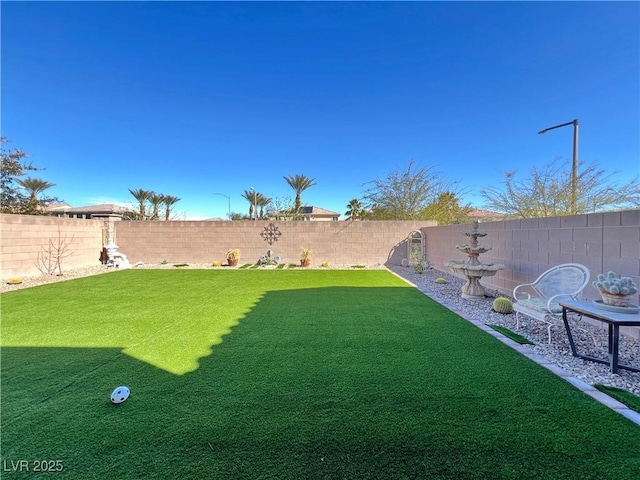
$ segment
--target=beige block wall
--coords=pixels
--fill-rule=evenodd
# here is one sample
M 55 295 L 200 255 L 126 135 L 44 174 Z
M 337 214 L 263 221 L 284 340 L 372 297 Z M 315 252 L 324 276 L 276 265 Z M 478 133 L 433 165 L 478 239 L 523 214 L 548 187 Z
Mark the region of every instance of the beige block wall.
M 400 263 L 406 256 L 406 239 L 410 233 L 435 222 L 414 221 L 386 222 L 310 222 L 226 221 L 173 221 L 169 222 L 118 222 L 116 226 L 116 243 L 131 262 L 159 263 L 165 260 L 170 263 L 212 263 L 215 259 L 225 263 L 227 249 L 238 248 L 241 252 L 240 264 L 254 263 L 270 249 L 286 263 L 298 263 L 301 248 L 310 248 L 313 252 L 312 265 L 318 265 L 326 260 L 331 265 L 384 264 L 389 261 Z M 270 227 L 279 234 L 271 245 L 267 241 Z
M 480 224 L 479 230 L 488 234 L 479 240 L 479 244 L 493 247 L 490 251 L 481 255 L 480 260 L 484 263 L 503 263 L 506 268 L 493 277 L 484 278 L 480 283 L 510 294 L 517 285 L 533 281 L 542 273 L 553 266 L 564 263 L 580 263 L 589 268 L 593 280 L 599 273 L 612 270 L 621 275 L 632 277 L 636 284 L 640 285 L 640 210 L 626 211 L 559 217 L 492 222 Z M 463 232 L 471 230 L 472 224 L 440 226 L 433 228 L 425 228 L 427 257 L 437 269 L 447 271 L 442 262 L 449 259 L 465 259 L 466 255 L 455 247 L 470 242 Z M 600 299 L 596 289 L 589 284 L 584 293 L 585 299 Z M 633 303 L 638 303 L 637 297 Z
M 102 238 L 103 222 L 96 220 L 74 219 L 58 217 L 1 214 L 0 219 L 0 265 L 2 281 L 12 277 L 34 275 L 41 273 L 38 267 L 39 261 L 46 260 L 49 256 L 48 252 L 62 245 L 66 245 L 65 256 L 61 262 L 62 270 L 87 266 L 100 264 L 99 258 L 102 247 Z
M 298 263 L 301 247 L 313 249 L 313 265 L 326 261 L 333 265 L 376 264 L 399 264 L 407 255 L 406 238 L 418 228 L 424 233 L 426 257 L 438 270 L 449 271 L 442 263 L 446 260 L 467 258 L 455 247 L 470 242 L 464 232 L 471 229 L 471 225 L 435 226 L 434 222 L 272 222 L 279 233 L 278 240 L 269 245 L 265 239 L 270 223 L 262 221 L 218 222 L 185 221 L 181 222 L 115 222 L 115 239 L 120 251 L 126 254 L 131 262 L 158 263 L 165 260 L 171 263 L 209 263 L 215 260 L 225 261 L 225 252 L 231 248 L 240 248 L 242 257 L 240 263 L 254 263 L 270 249 L 287 263 Z M 588 267 L 594 279 L 598 273 L 612 270 L 621 275 L 630 276 L 640 286 L 640 210 L 559 217 L 482 223 L 479 229 L 488 233 L 479 243 L 493 248 L 479 257 L 485 263 L 503 263 L 506 268 L 493 277 L 482 278 L 482 284 L 508 294 L 519 284 L 530 282 L 550 267 L 563 263 L 578 262 Z M 59 235 L 68 239 L 70 256 L 63 260 L 63 270 L 98 264 L 103 242 L 104 221 L 19 215 L 0 215 L 0 265 L 2 281 L 14 276 L 38 274 L 38 257 L 51 241 L 56 243 Z M 584 293 L 586 299 L 599 299 L 598 291 L 589 284 Z M 640 297 L 635 297 L 634 303 L 640 303 Z

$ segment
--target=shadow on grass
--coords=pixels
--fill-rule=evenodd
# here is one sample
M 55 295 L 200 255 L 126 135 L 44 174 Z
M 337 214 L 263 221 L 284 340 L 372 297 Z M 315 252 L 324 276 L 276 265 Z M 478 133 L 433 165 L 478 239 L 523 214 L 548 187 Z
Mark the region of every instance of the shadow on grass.
M 640 467 L 637 451 L 640 429 L 413 289 L 393 287 L 328 287 L 269 291 L 253 307 L 191 373 L 178 375 L 123 354 L 122 348 L 5 347 L 2 351 L 3 461 L 60 459 L 65 469 L 55 478 L 276 478 L 280 479 L 321 478 L 536 478 L 630 478 Z M 131 398 L 121 405 L 111 405 L 108 394 L 121 383 L 131 388 Z M 11 478 L 30 478 L 32 473 L 11 472 Z

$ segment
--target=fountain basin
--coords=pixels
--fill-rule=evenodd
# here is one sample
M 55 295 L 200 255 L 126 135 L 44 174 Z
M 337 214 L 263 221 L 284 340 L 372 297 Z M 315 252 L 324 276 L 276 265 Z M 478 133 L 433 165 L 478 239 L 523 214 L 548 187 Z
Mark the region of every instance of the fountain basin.
M 467 283 L 462 288 L 462 297 L 468 299 L 478 299 L 486 297 L 484 288 L 480 283 L 480 278 L 485 277 L 494 276 L 499 271 L 506 268 L 504 264 L 483 264 L 481 263 L 476 265 L 470 264 L 466 261 L 456 260 L 449 260 L 444 262 L 444 265 L 449 268 L 452 272 L 460 275 L 464 275 L 467 279 Z

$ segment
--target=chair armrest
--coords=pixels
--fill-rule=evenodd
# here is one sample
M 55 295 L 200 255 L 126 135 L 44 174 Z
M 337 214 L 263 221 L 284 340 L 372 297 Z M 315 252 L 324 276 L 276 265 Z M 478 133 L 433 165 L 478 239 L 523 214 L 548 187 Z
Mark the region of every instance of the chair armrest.
M 518 300 L 518 295 L 521 295 L 526 296 L 525 299 L 530 299 L 531 297 L 531 293 L 524 291 L 525 287 L 532 287 L 533 289 L 534 284 L 530 283 L 528 284 L 522 284 L 515 287 L 512 295 L 514 299 Z
M 558 308 L 562 308 L 559 305 L 560 300 L 565 299 L 569 300 L 573 299 L 573 295 L 564 293 L 562 294 L 557 294 L 550 297 L 547 302 L 547 308 L 551 313 L 555 313 L 553 308 L 552 307 L 553 303 L 554 304 L 558 305 Z

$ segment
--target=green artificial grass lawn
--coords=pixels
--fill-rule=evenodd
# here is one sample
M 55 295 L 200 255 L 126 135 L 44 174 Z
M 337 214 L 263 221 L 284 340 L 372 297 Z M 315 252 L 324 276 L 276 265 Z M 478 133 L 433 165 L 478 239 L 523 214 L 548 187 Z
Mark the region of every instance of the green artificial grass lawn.
M 493 329 L 503 334 L 503 335 L 520 344 L 534 344 L 530 340 L 523 336 L 518 334 L 503 326 L 495 325 L 488 325 Z
M 602 385 L 603 384 L 595 384 L 594 386 L 599 390 L 622 403 L 636 412 L 640 412 L 640 397 L 627 390 L 615 387 Z
M 632 479 L 640 472 L 640 428 L 522 356 L 385 271 L 292 270 L 129 270 L 2 294 L 2 466 L 10 469 L 20 460 L 60 461 L 64 468 L 54 478 L 109 479 L 175 478 L 186 479 L 325 479 L 486 479 Z M 121 405 L 110 404 L 109 393 L 120 384 L 131 388 L 131 397 Z M 11 471 L 6 478 L 33 478 L 35 473 Z

